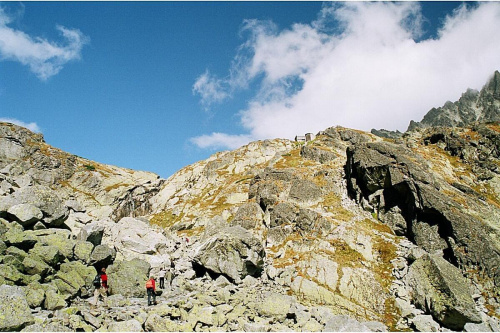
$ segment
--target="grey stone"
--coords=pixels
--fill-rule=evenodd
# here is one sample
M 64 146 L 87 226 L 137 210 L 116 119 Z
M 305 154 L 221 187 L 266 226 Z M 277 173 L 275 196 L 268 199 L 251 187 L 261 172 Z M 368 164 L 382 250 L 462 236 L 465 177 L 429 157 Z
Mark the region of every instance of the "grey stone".
M 85 263 L 89 263 L 94 246 L 95 245 L 90 242 L 86 241 L 77 241 L 74 248 L 74 256 L 76 260 L 80 260 Z
M 371 330 L 365 325 L 350 317 L 342 315 L 337 315 L 331 319 L 326 322 L 323 332 L 370 332 Z
M 28 326 L 21 330 L 21 332 L 68 332 L 69 328 L 66 327 L 59 323 L 49 323 L 43 322 L 45 323 L 38 323 L 31 325 Z
M 29 251 L 29 254 L 41 258 L 44 262 L 53 267 L 64 260 L 64 256 L 57 247 L 47 245 L 47 246 L 37 243 L 34 248 Z
M 111 264 L 114 260 L 116 256 L 116 250 L 112 249 L 106 245 L 97 245 L 93 250 L 91 255 L 90 258 L 90 262 L 92 265 L 101 266 L 103 267 Z
M 238 225 L 246 229 L 253 229 L 258 226 L 262 224 L 264 216 L 263 212 L 261 208 L 257 203 L 253 202 L 249 202 L 244 204 L 239 207 L 231 223 L 233 225 Z
M 475 308 L 475 304 L 470 294 L 467 283 L 458 269 L 439 256 L 424 255 L 410 266 L 407 277 L 409 286 L 413 289 L 411 294 L 415 305 L 425 311 L 429 311 L 436 320 L 444 326 L 453 329 L 463 329 L 466 322 L 481 323 L 481 317 Z
M 14 246 L 26 250 L 31 248 L 37 243 L 37 239 L 31 235 L 25 232 L 19 224 L 20 229 L 14 224 L 3 236 L 5 243 L 10 246 Z
M 45 295 L 45 299 L 43 305 L 44 308 L 48 310 L 55 310 L 62 309 L 67 306 L 66 301 L 65 303 L 65 298 L 56 291 L 52 289 L 50 289 L 46 291 Z
M 36 282 L 32 282 L 27 286 L 25 288 L 26 297 L 29 305 L 31 308 L 35 308 L 40 307 L 45 299 L 45 292 L 40 283 Z
M 4 285 L 0 285 L 0 331 L 10 331 L 21 330 L 26 326 L 34 323 L 34 319 L 31 313 L 24 291 L 19 287 Z
M 145 297 L 146 293 L 145 284 L 147 280 L 150 269 L 150 264 L 145 261 L 138 259 L 131 259 L 133 260 L 116 262 L 107 269 L 108 280 L 110 285 L 110 294 L 120 294 L 126 297 Z
M 294 299 L 290 296 L 284 295 L 274 292 L 267 292 L 262 296 L 262 300 L 257 305 L 257 312 L 261 315 L 267 317 L 274 317 L 279 321 L 283 321 L 291 311 L 292 304 L 294 303 Z
M 33 255 L 32 256 L 28 256 L 24 258 L 23 263 L 26 273 L 33 275 L 37 274 L 43 277 L 47 275 L 48 273 L 53 271 L 51 267 L 43 261 L 43 259 L 37 256 Z
M 144 331 L 140 322 L 134 319 L 130 319 L 130 320 L 119 322 L 112 322 L 109 326 L 108 324 L 107 330 L 110 332 L 144 332 Z
M 48 187 L 43 185 L 32 185 L 34 186 L 24 187 L 15 192 L 12 196 L 15 201 L 20 204 L 30 204 L 39 208 L 44 214 L 43 220 L 48 224 L 52 226 L 59 226 L 63 224 L 65 219 L 68 217 L 69 213 L 68 209 L 66 208 L 56 192 Z
M 299 202 L 312 202 L 316 201 L 320 199 L 322 193 L 320 188 L 316 184 L 311 181 L 300 179 L 296 179 L 298 180 L 293 181 L 289 192 L 289 198 L 290 198 Z
M 96 246 L 101 245 L 102 238 L 105 230 L 104 226 L 97 222 L 93 222 L 81 228 L 80 232 L 77 237 L 77 239 L 83 241 L 87 241 L 95 245 Z
M 18 204 L 9 208 L 7 212 L 10 217 L 25 227 L 32 225 L 39 221 L 43 218 L 43 214 L 41 210 L 35 206 L 30 204 Z
M 71 231 L 63 229 L 52 229 L 40 230 L 31 231 L 30 235 L 34 236 L 38 239 L 40 243 L 58 248 L 64 257 L 68 259 L 73 259 L 73 249 L 75 245 L 75 240 L 70 239 L 71 235 Z
M 235 226 L 222 229 L 215 235 L 206 239 L 196 251 L 194 255 L 194 263 L 214 272 L 225 275 L 238 283 L 247 275 L 257 276 L 261 274 L 264 262 L 263 258 L 265 254 L 262 242 L 245 229 L 239 226 Z
M 92 285 L 93 280 L 97 273 L 96 269 L 93 267 L 89 267 L 78 261 L 73 261 L 61 264 L 59 271 L 55 275 L 53 282 L 57 287 L 59 293 L 67 297 L 73 297 L 82 293 L 82 289 L 87 289 L 89 289 Z
M 416 317 L 412 319 L 412 323 L 416 330 L 422 332 L 437 332 L 441 329 L 438 323 L 434 321 L 431 315 L 417 315 Z
M 35 223 L 33 227 L 33 230 L 42 230 L 47 229 L 47 227 L 43 222 L 39 221 Z
M 487 323 L 473 324 L 475 323 L 466 323 L 464 326 L 464 331 L 469 332 L 492 332 L 491 328 L 490 327 Z

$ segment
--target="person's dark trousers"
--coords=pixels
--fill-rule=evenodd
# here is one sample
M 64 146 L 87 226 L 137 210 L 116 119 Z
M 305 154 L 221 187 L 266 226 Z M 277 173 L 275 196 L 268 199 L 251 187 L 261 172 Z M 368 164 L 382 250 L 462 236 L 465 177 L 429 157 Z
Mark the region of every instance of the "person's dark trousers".
M 149 305 L 151 305 L 156 302 L 156 295 L 154 291 L 153 292 L 153 288 L 147 288 L 148 304 Z M 151 297 L 153 298 L 153 302 L 151 302 Z
M 160 277 L 159 280 L 161 290 L 162 289 L 164 289 L 164 277 Z

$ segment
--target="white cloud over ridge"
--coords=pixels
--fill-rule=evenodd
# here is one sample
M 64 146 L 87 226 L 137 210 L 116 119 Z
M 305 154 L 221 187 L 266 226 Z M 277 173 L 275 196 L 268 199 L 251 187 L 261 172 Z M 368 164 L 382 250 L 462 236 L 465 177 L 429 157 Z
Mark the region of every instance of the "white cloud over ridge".
M 11 22 L 11 18 L 0 7 L 0 60 L 10 60 L 19 62 L 29 67 L 31 71 L 41 80 L 46 80 L 60 71 L 67 62 L 74 60 L 80 59 L 83 46 L 89 42 L 89 38 L 76 29 L 69 29 L 57 24 L 56 28 L 64 39 L 64 44 L 49 41 L 43 38 L 30 36 L 22 31 L 14 29 L 8 26 Z
M 233 145 L 236 138 L 252 140 L 280 137 L 289 138 L 308 132 L 316 132 L 335 125 L 367 130 L 378 128 L 405 130 L 410 120 L 420 120 L 430 108 L 443 105 L 447 100 L 456 101 L 467 88 L 480 89 L 495 70 L 500 69 L 500 3 L 491 2 L 470 6 L 462 5 L 445 19 L 435 39 L 417 40 L 421 36 L 423 19 L 419 3 L 412 2 L 389 3 L 385 2 L 348 2 L 344 4 L 335 3 L 324 7 L 317 20 L 309 24 L 296 24 L 279 32 L 271 22 L 247 21 L 244 30 L 250 32 L 250 36 L 235 57 L 228 78 L 219 79 L 211 74 L 210 81 L 218 84 L 210 86 L 198 80 L 195 84 L 204 104 L 208 106 L 221 102 L 252 82 L 258 82 L 259 89 L 245 110 L 239 111 L 241 123 L 249 134 L 233 136 L 220 133 L 212 134 L 216 146 Z M 203 148 L 209 147 L 210 135 L 205 135 L 202 142 L 196 138 L 191 141 Z
M 41 133 L 41 130 L 39 126 L 34 122 L 28 123 L 12 118 L 0 118 L 0 122 L 6 122 L 14 124 L 19 126 L 24 127 L 28 129 L 33 132 L 37 133 Z

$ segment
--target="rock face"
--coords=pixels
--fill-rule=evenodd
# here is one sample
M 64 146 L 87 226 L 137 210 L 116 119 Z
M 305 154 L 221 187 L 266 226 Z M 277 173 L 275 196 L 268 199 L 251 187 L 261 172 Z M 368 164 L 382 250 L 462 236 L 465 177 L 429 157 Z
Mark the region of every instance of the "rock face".
M 437 173 L 430 173 L 423 167 L 433 168 L 425 162 L 423 156 L 405 147 L 387 142 L 355 144 L 348 149 L 347 177 L 350 194 L 368 210 L 374 212 L 382 221 L 386 221 L 398 234 L 407 236 L 426 251 L 432 254 L 437 253 L 452 261 L 468 267 L 481 267 L 498 285 L 500 281 L 500 272 L 496 264 L 500 259 L 500 249 L 498 241 L 493 236 L 495 232 L 487 217 L 481 214 L 482 207 L 471 202 L 468 211 L 464 209 L 459 198 L 444 193 L 457 192 L 445 179 L 437 177 Z M 478 214 L 470 214 L 470 210 L 475 210 Z

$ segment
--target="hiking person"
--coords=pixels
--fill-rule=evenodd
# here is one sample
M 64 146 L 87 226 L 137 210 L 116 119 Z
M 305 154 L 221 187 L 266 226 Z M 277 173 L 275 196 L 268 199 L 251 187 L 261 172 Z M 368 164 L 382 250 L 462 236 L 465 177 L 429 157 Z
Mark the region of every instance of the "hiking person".
M 147 294 L 148 300 L 148 306 L 155 304 L 156 304 L 155 284 L 155 279 L 152 275 L 149 280 L 146 283 Z M 151 302 L 151 295 L 153 299 L 153 302 Z
M 100 273 L 98 273 L 94 279 L 93 283 L 95 288 L 94 295 L 93 305 L 97 307 L 99 296 L 103 297 L 103 302 L 105 302 L 107 298 L 108 284 L 108 279 L 106 274 L 106 270 L 103 266 Z
M 165 280 L 165 276 L 166 272 L 165 267 L 162 267 L 159 273 L 159 277 L 160 289 L 164 289 L 165 288 L 164 284 Z

